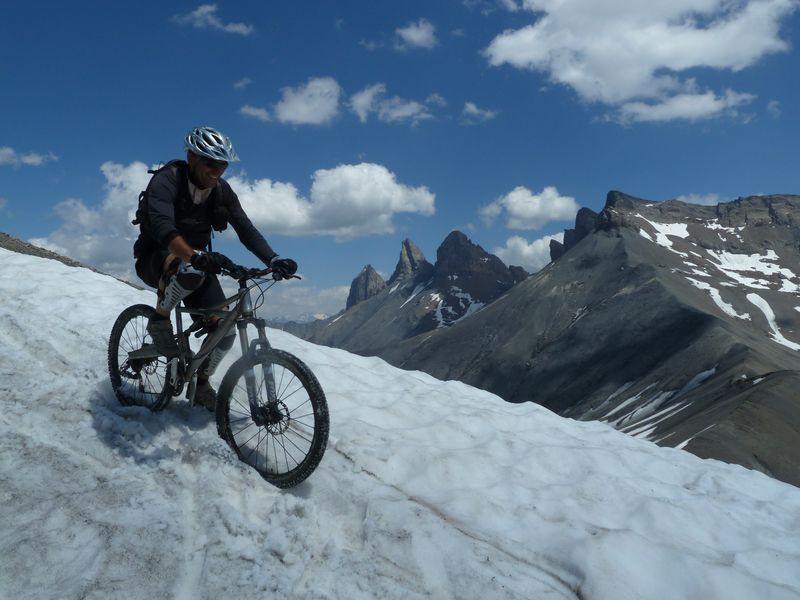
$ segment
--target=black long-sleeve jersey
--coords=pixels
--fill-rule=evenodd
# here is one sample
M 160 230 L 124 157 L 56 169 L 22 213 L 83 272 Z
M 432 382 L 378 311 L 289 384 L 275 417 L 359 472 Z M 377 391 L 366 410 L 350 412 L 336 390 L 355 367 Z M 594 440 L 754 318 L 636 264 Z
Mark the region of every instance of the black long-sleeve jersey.
M 219 222 L 221 209 L 226 221 L 230 223 L 243 245 L 267 265 L 276 253 L 252 223 L 242 207 L 238 197 L 227 182 L 222 178 L 206 200 L 199 204 L 193 203 L 189 190 L 188 165 L 183 161 L 174 161 L 167 166 L 172 168 L 163 168 L 154 174 L 146 191 L 146 209 L 145 224 L 135 246 L 135 254 L 139 255 L 156 248 L 163 249 L 177 236 L 182 236 L 190 246 L 196 249 L 206 249 L 211 241 L 212 225 Z

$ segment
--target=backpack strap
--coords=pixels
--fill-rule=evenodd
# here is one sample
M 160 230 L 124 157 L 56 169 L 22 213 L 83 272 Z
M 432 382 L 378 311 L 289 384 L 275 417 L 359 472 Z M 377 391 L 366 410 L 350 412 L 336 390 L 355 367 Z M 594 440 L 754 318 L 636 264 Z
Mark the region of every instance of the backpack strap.
M 148 174 L 155 175 L 166 169 L 171 169 L 176 177 L 179 193 L 179 197 L 188 195 L 188 184 L 182 181 L 183 178 L 177 176 L 178 170 L 188 167 L 188 163 L 184 160 L 178 159 L 174 159 L 155 169 L 148 169 Z M 134 225 L 146 226 L 147 199 L 150 185 L 148 184 L 147 188 L 139 194 L 138 200 L 138 204 L 134 220 L 130 221 Z
M 226 192 L 226 188 L 218 181 L 211 199 L 212 236 L 214 231 L 223 232 L 227 227 L 230 216 L 230 203 Z

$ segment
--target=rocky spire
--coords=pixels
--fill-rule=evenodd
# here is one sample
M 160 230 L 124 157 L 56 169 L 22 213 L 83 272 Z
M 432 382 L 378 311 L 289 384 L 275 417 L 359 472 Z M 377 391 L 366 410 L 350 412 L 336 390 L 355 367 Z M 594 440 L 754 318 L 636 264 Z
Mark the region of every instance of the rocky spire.
M 487 252 L 480 246 L 474 243 L 461 231 L 453 230 L 445 239 L 437 251 L 436 273 L 437 277 L 449 278 L 453 276 L 465 277 L 475 275 L 485 275 L 492 274 L 492 278 L 511 281 L 512 279 L 507 268 L 498 257 Z
M 571 248 L 592 232 L 598 225 L 600 216 L 589 208 L 583 207 L 577 212 L 574 229 L 565 229 L 564 234 L 563 243 L 553 239 L 550 240 L 549 246 L 551 261 L 555 261 Z
M 390 285 L 400 279 L 404 279 L 415 275 L 422 269 L 428 270 L 432 268 L 419 248 L 409 239 L 405 239 L 402 244 L 399 260 L 393 274 L 390 278 L 388 284 Z
M 362 270 L 358 276 L 352 281 L 349 294 L 346 305 L 346 310 L 359 303 L 376 295 L 386 287 L 386 282 L 369 263 Z

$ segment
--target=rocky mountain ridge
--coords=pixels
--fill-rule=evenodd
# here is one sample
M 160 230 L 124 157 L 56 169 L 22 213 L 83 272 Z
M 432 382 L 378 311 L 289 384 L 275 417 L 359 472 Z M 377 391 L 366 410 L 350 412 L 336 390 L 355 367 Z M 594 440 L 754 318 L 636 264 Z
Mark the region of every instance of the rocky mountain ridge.
M 366 354 L 375 354 L 400 367 L 425 371 L 442 379 L 457 379 L 493 392 L 511 402 L 534 401 L 568 417 L 601 420 L 623 431 L 662 444 L 755 468 L 794 484 L 800 484 L 800 296 L 800 197 L 791 195 L 757 196 L 709 207 L 673 201 L 653 202 L 610 191 L 603 212 L 582 209 L 561 244 L 552 244 L 552 263 L 475 311 L 442 327 L 428 327 L 410 336 L 390 336 L 394 341 L 379 348 L 349 343 L 347 329 L 364 325 L 374 339 L 380 337 L 400 319 L 398 307 L 417 298 L 416 307 L 430 307 L 434 296 L 423 287 L 387 289 L 383 294 L 400 293 L 391 306 L 383 304 L 381 293 L 363 304 L 370 318 L 343 323 L 338 338 L 311 335 L 309 339 Z

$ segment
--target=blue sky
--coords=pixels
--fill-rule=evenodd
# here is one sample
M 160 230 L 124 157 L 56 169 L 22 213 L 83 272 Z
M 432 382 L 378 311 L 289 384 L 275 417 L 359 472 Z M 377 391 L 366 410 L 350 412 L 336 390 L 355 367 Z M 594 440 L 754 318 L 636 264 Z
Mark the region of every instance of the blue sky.
M 433 263 L 437 246 L 455 228 L 507 262 L 535 270 L 546 262 L 548 239 L 570 225 L 579 206 L 601 210 L 608 190 L 615 189 L 653 200 L 680 198 L 709 204 L 751 194 L 799 192 L 800 91 L 797 46 L 800 29 L 799 0 L 477 0 L 369 2 L 141 2 L 133 5 L 105 2 L 76 2 L 61 10 L 36 0 L 4 7 L 0 29 L 5 51 L 0 73 L 0 230 L 45 245 L 112 273 L 133 278 L 130 250 L 135 232 L 128 223 L 148 166 L 182 156 L 182 136 L 195 124 L 213 125 L 229 135 L 242 159 L 225 173 L 255 223 L 280 254 L 297 258 L 304 281 L 285 285 L 274 295 L 275 313 L 334 312 L 344 306 L 349 283 L 368 262 L 388 277 L 396 264 L 402 240 L 411 237 Z M 235 240 L 221 236 L 215 245 L 240 263 L 256 262 Z

